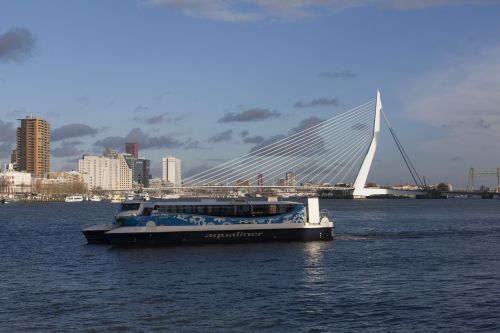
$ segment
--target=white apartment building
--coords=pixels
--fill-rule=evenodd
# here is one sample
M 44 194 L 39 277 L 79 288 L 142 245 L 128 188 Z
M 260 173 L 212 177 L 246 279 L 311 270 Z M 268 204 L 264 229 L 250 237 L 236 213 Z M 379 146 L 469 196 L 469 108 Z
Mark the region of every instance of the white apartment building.
M 79 161 L 79 171 L 83 176 L 84 181 L 89 190 L 101 189 L 104 190 L 128 190 L 132 189 L 133 170 L 129 167 L 125 158 L 122 154 L 117 154 L 116 156 L 112 157 L 85 155 Z
M 171 183 L 175 186 L 181 186 L 181 160 L 171 156 L 167 156 L 162 159 L 162 181 Z

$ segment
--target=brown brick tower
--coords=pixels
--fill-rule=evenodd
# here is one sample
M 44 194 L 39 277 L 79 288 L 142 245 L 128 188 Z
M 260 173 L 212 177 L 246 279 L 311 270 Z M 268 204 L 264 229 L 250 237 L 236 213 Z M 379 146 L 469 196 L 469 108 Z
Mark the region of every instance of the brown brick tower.
M 20 119 L 20 126 L 16 129 L 17 139 L 16 156 L 17 170 L 29 172 L 38 177 L 46 175 L 50 170 L 50 127 L 48 122 L 42 119 L 31 116 L 29 116 L 23 119 Z

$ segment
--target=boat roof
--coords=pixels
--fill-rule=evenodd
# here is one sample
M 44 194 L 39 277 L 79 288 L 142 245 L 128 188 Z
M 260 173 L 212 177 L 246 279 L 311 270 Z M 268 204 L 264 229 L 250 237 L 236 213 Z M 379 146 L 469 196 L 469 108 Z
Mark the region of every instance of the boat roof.
M 122 204 L 134 204 L 140 203 L 144 204 L 148 206 L 183 206 L 194 205 L 198 206 L 233 205 L 281 205 L 300 204 L 302 203 L 291 201 L 275 201 L 247 199 L 221 200 L 203 199 L 194 200 L 190 200 L 162 201 L 152 201 L 132 200 L 123 202 Z

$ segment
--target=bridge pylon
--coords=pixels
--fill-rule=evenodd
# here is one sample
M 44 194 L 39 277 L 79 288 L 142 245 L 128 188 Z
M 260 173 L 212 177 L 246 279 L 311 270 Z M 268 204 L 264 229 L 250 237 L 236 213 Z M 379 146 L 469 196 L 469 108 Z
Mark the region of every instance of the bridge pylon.
M 374 157 L 377 147 L 379 138 L 380 130 L 380 125 L 382 105 L 380 91 L 377 90 L 375 108 L 374 120 L 374 124 L 372 138 L 371 142 L 364 159 L 354 183 L 353 198 L 365 198 L 370 195 L 373 194 L 371 190 L 366 189 L 365 186 L 367 179 Z

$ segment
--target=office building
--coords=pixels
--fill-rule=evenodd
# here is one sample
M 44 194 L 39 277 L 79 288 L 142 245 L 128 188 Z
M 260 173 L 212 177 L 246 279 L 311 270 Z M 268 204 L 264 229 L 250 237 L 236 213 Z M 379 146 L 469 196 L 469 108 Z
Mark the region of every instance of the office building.
M 138 143 L 129 142 L 124 145 L 126 146 L 125 148 L 127 154 L 131 154 L 133 156 L 134 160 L 137 160 L 138 158 Z
M 132 171 L 133 173 L 134 167 L 134 163 L 135 161 L 133 155 L 126 153 L 125 154 L 121 154 L 127 163 L 127 164 Z
M 135 183 L 147 188 L 149 187 L 150 173 L 150 160 L 141 158 L 134 160 L 134 165 L 133 169 L 134 175 L 133 179 Z
M 296 186 L 296 173 L 294 172 L 287 172 L 285 176 L 285 182 L 286 186 Z
M 16 148 L 15 152 L 16 166 L 16 170 L 28 172 L 37 177 L 44 177 L 50 170 L 50 127 L 48 122 L 42 119 L 31 116 L 29 116 L 23 119 L 19 119 L 20 125 L 16 131 Z
M 100 156 L 84 155 L 79 161 L 79 171 L 83 176 L 84 181 L 90 191 L 98 189 L 105 190 L 128 190 L 132 189 L 133 172 L 126 160 L 124 154 L 118 154 L 113 157 Z
M 171 183 L 175 186 L 181 186 L 181 160 L 171 156 L 167 156 L 162 159 L 162 181 Z

